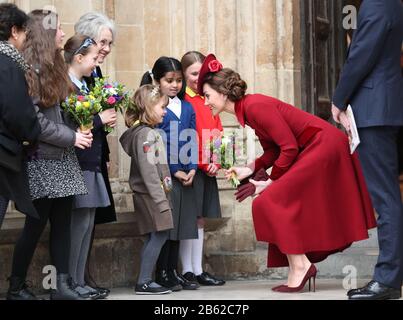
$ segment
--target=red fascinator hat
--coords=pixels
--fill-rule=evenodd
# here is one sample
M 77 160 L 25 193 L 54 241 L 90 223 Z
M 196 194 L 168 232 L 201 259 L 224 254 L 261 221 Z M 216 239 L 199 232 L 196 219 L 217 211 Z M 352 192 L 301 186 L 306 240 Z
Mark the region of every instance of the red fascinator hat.
M 197 89 L 199 95 L 203 95 L 203 85 L 207 74 L 217 72 L 223 69 L 223 65 L 217 60 L 214 54 L 209 54 L 205 59 L 202 65 L 199 73 Z

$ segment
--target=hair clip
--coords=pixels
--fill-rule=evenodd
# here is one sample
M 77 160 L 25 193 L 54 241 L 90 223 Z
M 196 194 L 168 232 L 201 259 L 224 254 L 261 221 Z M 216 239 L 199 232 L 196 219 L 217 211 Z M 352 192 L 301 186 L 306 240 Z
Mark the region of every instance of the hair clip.
M 151 90 L 150 94 L 151 98 L 153 98 L 159 94 L 160 92 L 160 88 L 157 86 L 153 86 L 155 87 Z

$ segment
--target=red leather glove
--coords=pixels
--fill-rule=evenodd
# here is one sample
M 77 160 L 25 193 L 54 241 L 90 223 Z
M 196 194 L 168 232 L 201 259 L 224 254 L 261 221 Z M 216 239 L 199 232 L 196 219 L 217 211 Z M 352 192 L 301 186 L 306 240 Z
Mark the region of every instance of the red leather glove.
M 253 175 L 249 178 L 248 179 L 244 179 L 238 187 L 236 192 L 235 194 L 237 202 L 241 202 L 246 199 L 246 198 L 255 194 L 256 189 L 255 185 L 250 182 L 249 183 L 249 179 L 252 179 L 256 181 L 265 181 L 269 179 L 269 176 L 263 168 L 259 170 Z

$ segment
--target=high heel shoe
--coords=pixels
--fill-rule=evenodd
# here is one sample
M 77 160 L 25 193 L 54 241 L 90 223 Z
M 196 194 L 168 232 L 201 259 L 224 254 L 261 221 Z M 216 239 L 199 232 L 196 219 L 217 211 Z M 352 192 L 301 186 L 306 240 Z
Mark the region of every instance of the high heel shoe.
M 288 287 L 289 286 L 282 284 L 284 285 L 279 285 L 272 288 L 271 290 L 277 292 L 280 288 L 284 287 Z
M 310 268 L 307 271 L 303 279 L 298 287 L 290 287 L 285 285 L 274 288 L 276 292 L 291 293 L 301 292 L 304 288 L 307 281 L 309 280 L 309 291 L 311 291 L 311 279 L 313 279 L 313 292 L 315 292 L 316 286 L 315 282 L 317 273 L 317 270 L 314 264 L 311 264 Z

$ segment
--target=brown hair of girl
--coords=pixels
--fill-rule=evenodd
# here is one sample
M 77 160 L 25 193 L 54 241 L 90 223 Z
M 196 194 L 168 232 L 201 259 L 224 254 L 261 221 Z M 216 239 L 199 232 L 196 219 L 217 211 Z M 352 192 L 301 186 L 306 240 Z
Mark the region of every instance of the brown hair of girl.
M 182 56 L 181 63 L 183 72 L 186 72 L 187 68 L 188 68 L 195 63 L 198 62 L 202 64 L 204 61 L 206 57 L 206 56 L 201 53 L 197 51 L 190 51 L 186 53 Z
M 141 123 L 149 125 L 153 127 L 158 124 L 157 115 L 154 113 L 153 108 L 160 100 L 161 98 L 165 98 L 165 106 L 168 106 L 169 100 L 167 96 L 162 94 L 159 86 L 152 85 L 146 84 L 137 89 L 132 99 L 132 106 L 126 110 L 125 117 L 125 123 L 127 127 L 131 128 L 138 119 Z
M 58 25 L 48 24 L 45 21 L 58 21 L 58 16 L 54 11 L 34 10 L 29 15 L 30 19 L 27 24 L 27 38 L 22 53 L 26 61 L 31 67 L 26 73 L 26 77 L 29 89 L 29 93 L 31 97 L 39 98 L 39 104 L 43 107 L 51 107 L 63 101 L 69 94 L 73 92 L 71 81 L 68 76 L 68 71 L 67 66 L 61 54 L 62 49 L 58 48 L 55 39 Z

